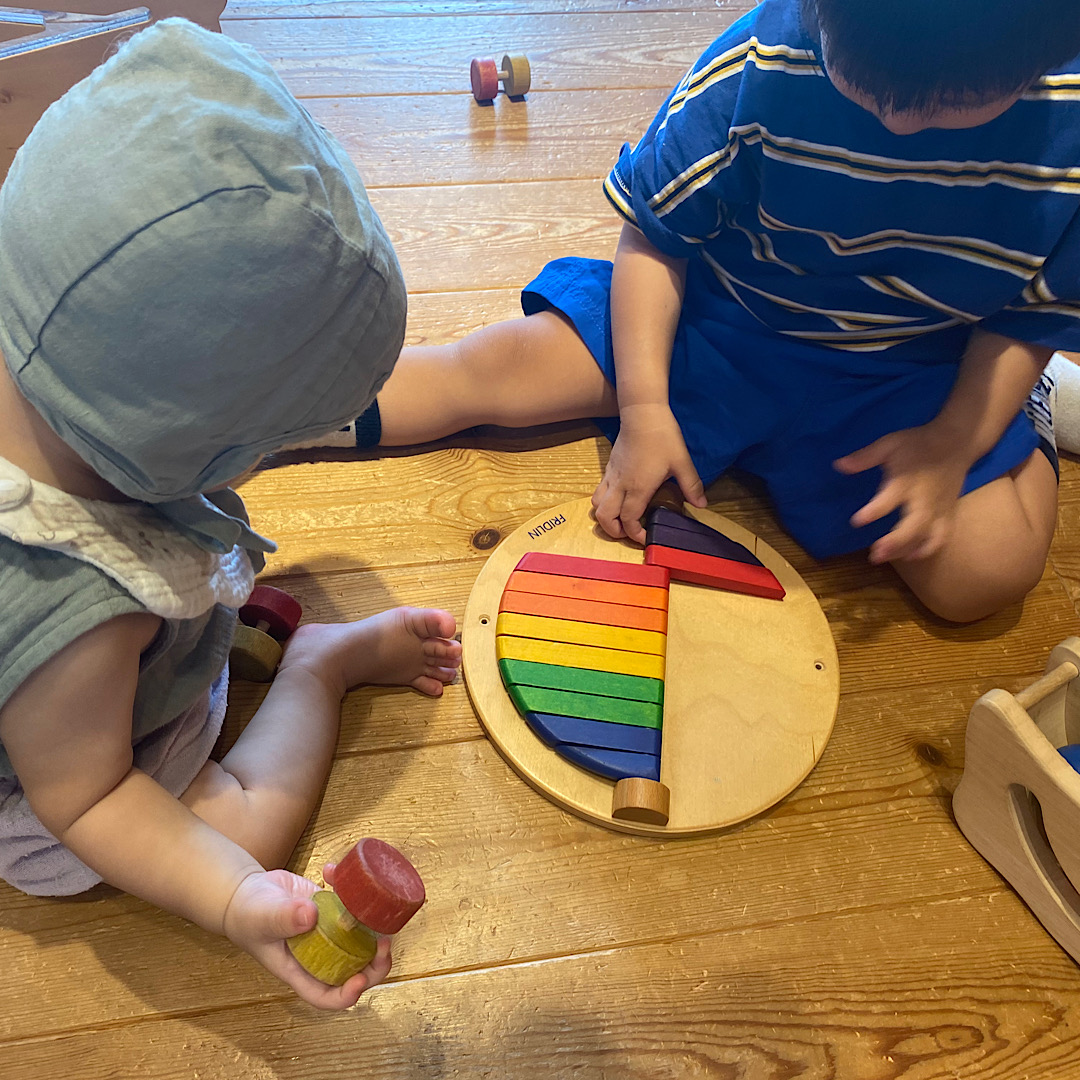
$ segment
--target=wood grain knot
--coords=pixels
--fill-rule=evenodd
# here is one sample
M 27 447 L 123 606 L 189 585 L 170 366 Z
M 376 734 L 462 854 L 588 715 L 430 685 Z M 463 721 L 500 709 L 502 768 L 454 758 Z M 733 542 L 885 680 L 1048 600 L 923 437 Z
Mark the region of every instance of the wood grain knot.
M 933 766 L 939 766 L 945 764 L 945 758 L 943 754 L 939 749 L 928 743 L 921 743 L 916 746 L 916 753 L 924 761 Z
M 489 550 L 497 545 L 502 538 L 502 534 L 498 529 L 489 527 L 478 530 L 471 538 L 471 544 L 478 550 Z

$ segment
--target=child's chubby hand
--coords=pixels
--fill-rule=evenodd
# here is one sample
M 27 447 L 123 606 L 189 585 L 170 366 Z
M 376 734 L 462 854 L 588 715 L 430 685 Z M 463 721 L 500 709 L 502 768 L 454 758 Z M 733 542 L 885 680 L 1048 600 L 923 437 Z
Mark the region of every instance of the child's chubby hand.
M 227 937 L 295 991 L 303 1000 L 320 1009 L 343 1010 L 355 1004 L 362 993 L 385 979 L 391 968 L 390 939 L 380 937 L 376 956 L 366 968 L 339 987 L 330 986 L 316 979 L 301 967 L 286 946 L 287 939 L 311 929 L 317 921 L 317 910 L 310 898 L 317 888 L 313 882 L 285 870 L 252 873 L 241 881 L 228 905 L 224 919 L 224 932 Z M 328 884 L 332 884 L 334 866 L 327 866 L 324 872 Z
M 624 405 L 620 410 L 620 433 L 613 447 L 603 479 L 593 494 L 592 501 L 598 523 L 613 538 L 627 537 L 639 543 L 645 543 L 645 531 L 640 520 L 651 498 L 666 480 L 674 477 L 687 501 L 698 508 L 706 505 L 703 485 L 692 462 L 677 421 L 667 404 Z
M 901 517 L 897 525 L 870 547 L 869 561 L 876 564 L 900 560 L 928 558 L 940 551 L 950 536 L 963 483 L 971 462 L 961 445 L 932 423 L 888 434 L 868 446 L 835 461 L 834 466 L 842 473 L 853 474 L 880 466 L 884 475 L 876 495 L 851 518 L 852 527 L 862 527 L 899 509 Z

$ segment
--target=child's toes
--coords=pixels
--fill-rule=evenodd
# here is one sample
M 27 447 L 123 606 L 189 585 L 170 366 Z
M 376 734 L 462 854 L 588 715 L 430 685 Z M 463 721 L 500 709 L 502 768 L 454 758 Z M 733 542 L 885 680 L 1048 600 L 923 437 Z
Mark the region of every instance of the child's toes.
M 445 684 L 449 684 L 455 681 L 459 672 L 459 667 L 430 667 L 426 670 L 425 674 L 440 681 Z
M 461 656 L 461 646 L 459 642 L 444 639 L 432 638 L 424 642 L 424 654 L 426 659 L 444 664 L 459 664 Z
M 456 631 L 456 621 L 453 615 L 446 611 L 439 609 L 413 609 L 410 614 L 413 632 L 420 638 L 451 638 Z
M 438 679 L 430 675 L 422 675 L 414 679 L 410 685 L 415 689 L 429 696 L 438 697 L 442 695 L 444 687 L 444 683 Z

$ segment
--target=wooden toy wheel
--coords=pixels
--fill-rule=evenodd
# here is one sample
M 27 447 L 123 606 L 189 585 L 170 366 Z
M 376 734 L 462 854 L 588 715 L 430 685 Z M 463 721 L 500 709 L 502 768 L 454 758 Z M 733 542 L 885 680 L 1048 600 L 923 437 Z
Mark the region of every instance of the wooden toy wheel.
M 232 678 L 258 682 L 268 682 L 272 680 L 282 654 L 282 646 L 268 634 L 258 629 L 238 622 L 235 632 L 229 659 L 230 674 Z
M 499 87 L 499 72 L 493 59 L 473 59 L 470 68 L 470 77 L 473 96 L 479 102 L 493 100 L 498 93 Z
M 425 902 L 425 888 L 419 874 L 408 859 L 394 847 L 378 839 L 367 838 L 354 845 L 338 864 L 334 876 L 334 887 L 348 911 L 362 924 L 381 934 L 393 934 L 400 930 Z
M 311 897 L 319 910 L 318 922 L 312 930 L 288 940 L 288 947 L 301 966 L 320 981 L 335 986 L 344 984 L 350 977 L 363 970 L 376 954 L 377 938 L 367 927 L 359 925 L 353 920 L 336 894 L 326 890 L 320 890 Z
M 529 62 L 526 56 L 519 54 L 505 55 L 502 60 L 502 71 L 504 75 L 503 87 L 506 94 L 513 97 L 524 96 L 529 90 L 531 83 L 531 71 Z
M 239 610 L 239 620 L 245 625 L 262 629 L 278 640 L 284 640 L 296 629 L 302 614 L 302 606 L 289 594 L 272 586 L 260 585 L 255 587 L 247 601 Z

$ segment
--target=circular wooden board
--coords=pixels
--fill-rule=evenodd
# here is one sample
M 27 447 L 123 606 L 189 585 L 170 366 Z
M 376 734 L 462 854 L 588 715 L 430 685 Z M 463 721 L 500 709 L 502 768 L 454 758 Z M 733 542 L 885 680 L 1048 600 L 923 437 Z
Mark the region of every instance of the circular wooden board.
M 689 508 L 693 516 L 747 547 L 777 576 L 787 593 L 781 602 L 672 581 L 670 591 L 661 780 L 671 791 L 670 819 L 666 827 L 612 819 L 610 815 L 614 782 L 589 773 L 562 759 L 532 732 L 504 689 L 495 655 L 496 620 L 504 585 L 520 558 L 530 550 L 642 564 L 644 551 L 636 544 L 608 539 L 592 518 L 590 499 L 582 498 L 534 518 L 503 540 L 479 574 L 467 605 L 462 631 L 464 676 L 474 706 L 491 740 L 522 778 L 555 803 L 584 818 L 620 832 L 673 837 L 715 832 L 761 813 L 793 790 L 817 763 L 831 734 L 839 702 L 839 671 L 834 641 L 819 603 L 795 570 L 767 544 L 721 515 Z

